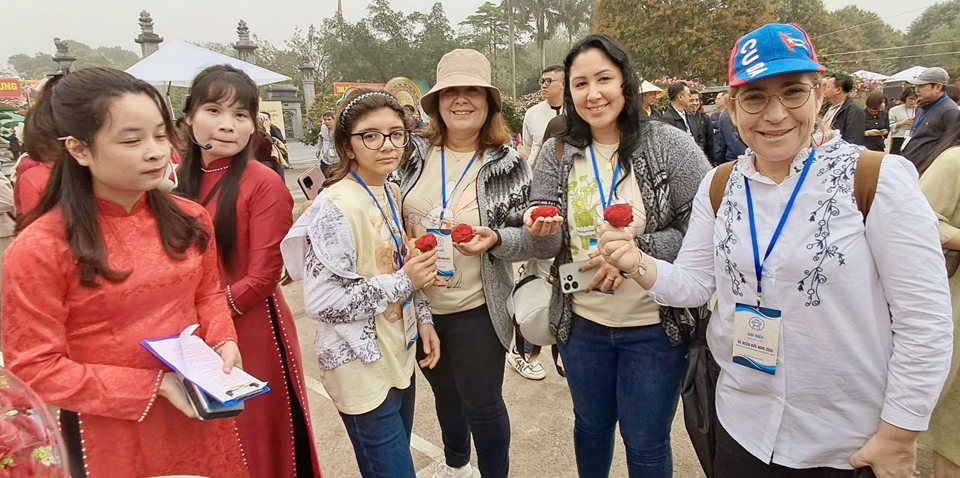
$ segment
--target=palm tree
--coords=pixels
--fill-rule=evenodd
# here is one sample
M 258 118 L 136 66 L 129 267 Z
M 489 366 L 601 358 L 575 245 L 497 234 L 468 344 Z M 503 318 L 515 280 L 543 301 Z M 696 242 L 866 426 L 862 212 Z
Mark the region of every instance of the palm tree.
M 560 19 L 556 4 L 558 0 L 516 0 L 520 10 L 530 17 L 533 23 L 533 35 L 537 48 L 540 53 L 541 69 L 546 68 L 545 59 L 545 52 L 544 45 L 546 41 L 553 37 L 560 22 Z
M 594 4 L 594 0 L 558 0 L 557 10 L 559 26 L 562 26 L 566 33 L 568 41 L 568 47 L 572 47 L 574 36 L 586 25 L 588 26 L 592 24 L 592 16 Z

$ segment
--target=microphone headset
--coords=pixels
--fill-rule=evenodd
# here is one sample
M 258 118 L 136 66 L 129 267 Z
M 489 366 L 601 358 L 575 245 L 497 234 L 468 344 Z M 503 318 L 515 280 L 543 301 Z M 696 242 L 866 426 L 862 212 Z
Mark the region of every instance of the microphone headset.
M 212 149 L 213 145 L 209 143 L 202 145 L 198 142 L 197 142 L 192 133 L 189 129 L 188 129 L 187 133 L 193 143 L 195 144 L 199 147 L 204 150 L 208 150 Z
M 210 150 L 213 146 L 209 143 L 202 145 L 196 141 L 192 133 L 192 127 L 187 123 L 186 132 L 189 137 L 191 141 L 199 147 L 204 150 Z M 188 94 L 183 97 L 182 111 L 189 112 L 191 105 L 191 95 Z
M 157 189 L 166 193 L 172 192 L 178 185 L 178 177 L 176 173 L 176 168 L 173 161 L 168 162 L 167 173 L 158 185 Z M 170 178 L 171 174 L 173 177 L 172 181 Z

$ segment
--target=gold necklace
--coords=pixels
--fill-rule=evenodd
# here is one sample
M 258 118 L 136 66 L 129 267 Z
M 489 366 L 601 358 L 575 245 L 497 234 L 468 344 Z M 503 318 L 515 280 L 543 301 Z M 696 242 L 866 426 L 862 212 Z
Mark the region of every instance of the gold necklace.
M 613 151 L 606 157 L 600 154 L 601 148 L 598 149 L 599 143 L 594 143 L 594 147 L 593 147 L 595 155 L 598 157 L 598 162 L 604 165 L 607 171 L 612 171 L 614 164 L 614 157 L 617 151 L 617 148 L 613 148 Z

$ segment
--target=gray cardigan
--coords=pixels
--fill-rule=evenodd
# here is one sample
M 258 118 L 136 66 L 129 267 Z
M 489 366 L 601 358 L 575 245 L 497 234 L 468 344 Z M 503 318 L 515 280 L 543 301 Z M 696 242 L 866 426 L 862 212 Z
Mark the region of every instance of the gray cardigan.
M 507 308 L 514 285 L 512 262 L 526 260 L 532 257 L 549 258 L 552 254 L 526 230 L 522 223 L 523 214 L 526 208 L 530 187 L 531 173 L 529 167 L 515 149 L 505 146 L 488 149 L 482 153 L 482 162 L 478 174 L 477 193 L 481 224 L 499 232 L 502 242 L 481 255 L 481 278 L 485 299 L 494 328 L 502 344 L 509 349 L 513 333 L 513 322 Z M 412 155 L 396 172 L 394 178 L 398 180 L 404 199 L 419 179 L 431 144 L 422 137 L 415 134 L 412 139 Z
M 691 212 L 693 199 L 702 179 L 710 167 L 702 151 L 687 133 L 664 123 L 649 121 L 642 124 L 639 143 L 631 158 L 632 170 L 638 181 L 647 215 L 645 233 L 636 237 L 643 251 L 657 258 L 668 261 L 674 260 L 678 254 Z M 567 218 L 568 179 L 575 158 L 584 156 L 584 149 L 565 143 L 561 162 L 555 160 L 557 141 L 555 137 L 544 144 L 534 173 L 530 196 L 530 205 L 550 205 L 559 208 L 562 217 Z M 570 295 L 560 293 L 560 287 L 555 284 L 550 305 L 552 331 L 560 341 L 567 342 L 572 316 Z M 541 248 L 546 249 L 563 264 L 571 262 L 570 236 L 568 227 L 561 227 L 560 232 L 550 237 L 536 239 Z

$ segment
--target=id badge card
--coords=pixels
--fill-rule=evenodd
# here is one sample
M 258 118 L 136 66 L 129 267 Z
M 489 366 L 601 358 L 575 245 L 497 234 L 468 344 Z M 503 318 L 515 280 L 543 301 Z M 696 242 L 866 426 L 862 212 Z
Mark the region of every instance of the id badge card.
M 427 232 L 436 236 L 437 244 L 436 248 L 437 254 L 437 273 L 438 277 L 448 278 L 452 278 L 454 274 L 454 260 L 453 256 L 454 248 L 451 234 L 451 230 L 447 228 L 441 229 L 428 229 Z
M 407 349 L 411 348 L 416 342 L 419 337 L 418 326 L 415 308 L 412 299 L 408 299 L 403 303 L 402 312 Z
M 780 310 L 742 304 L 737 304 L 735 310 L 733 357 L 732 361 L 737 364 L 769 374 L 774 375 L 776 371 L 779 344 L 780 340 L 781 314 Z

